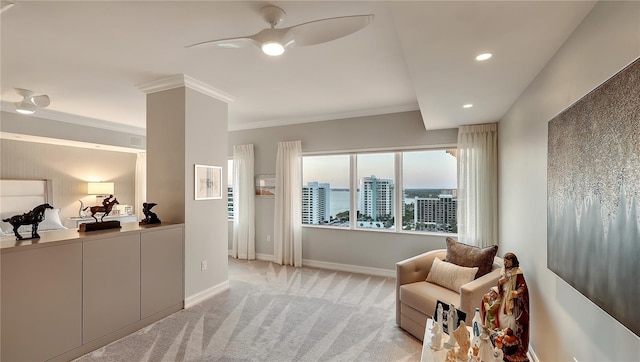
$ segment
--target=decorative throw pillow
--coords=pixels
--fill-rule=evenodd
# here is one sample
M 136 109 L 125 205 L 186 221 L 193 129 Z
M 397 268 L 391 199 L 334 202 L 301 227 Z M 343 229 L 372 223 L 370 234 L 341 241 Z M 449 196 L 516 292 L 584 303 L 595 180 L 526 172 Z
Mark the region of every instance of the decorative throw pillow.
M 461 243 L 447 236 L 447 253 L 445 261 L 464 267 L 478 267 L 476 278 L 480 277 L 488 273 L 492 270 L 493 261 L 498 249 L 497 245 L 481 248 Z
M 443 261 L 436 257 L 434 260 L 426 280 L 428 282 L 434 283 L 456 292 L 460 292 L 461 286 L 474 280 L 478 269 L 477 267 L 470 268 L 466 267 L 462 267 L 454 264 Z
M 49 230 L 54 230 L 67 229 L 62 223 L 59 214 L 61 209 L 45 209 L 44 219 L 38 226 L 38 230 L 42 231 Z M 31 226 L 29 226 L 29 233 L 31 229 Z

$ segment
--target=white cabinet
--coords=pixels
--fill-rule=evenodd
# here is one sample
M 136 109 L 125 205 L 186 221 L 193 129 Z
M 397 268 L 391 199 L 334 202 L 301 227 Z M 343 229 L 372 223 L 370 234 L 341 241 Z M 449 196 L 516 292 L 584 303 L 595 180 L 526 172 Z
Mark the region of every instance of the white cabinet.
M 79 233 L 72 230 L 63 230 L 47 233 L 37 242 L 16 243 L 13 237 L 2 238 L 0 249 L 1 336 L 0 361 L 69 361 L 142 328 L 183 308 L 184 304 L 184 224 L 144 227 L 129 222 L 116 230 L 92 233 Z
M 175 228 L 166 230 L 153 231 L 141 234 L 140 246 L 141 254 L 141 273 L 140 277 L 141 289 L 141 305 L 140 312 L 143 319 L 177 305 L 181 307 L 184 299 L 184 263 L 183 228 Z
M 65 223 L 67 227 L 72 228 L 79 228 L 80 224 L 89 223 L 95 222 L 95 219 L 91 217 L 84 218 L 76 217 L 68 218 Z M 121 222 L 119 223 L 124 223 L 137 222 L 137 215 L 109 215 L 104 217 L 103 221 L 112 221 L 116 220 Z M 97 220 L 100 220 L 99 216 Z
M 1 254 L 1 291 L 2 295 L 1 312 L 1 361 L 43 361 L 82 345 L 82 333 L 81 329 L 82 319 L 81 309 L 82 305 L 82 244 L 76 243 Z
M 83 343 L 87 343 L 140 320 L 140 234 L 130 234 L 122 236 L 83 242 L 83 260 L 82 264 L 83 288 Z

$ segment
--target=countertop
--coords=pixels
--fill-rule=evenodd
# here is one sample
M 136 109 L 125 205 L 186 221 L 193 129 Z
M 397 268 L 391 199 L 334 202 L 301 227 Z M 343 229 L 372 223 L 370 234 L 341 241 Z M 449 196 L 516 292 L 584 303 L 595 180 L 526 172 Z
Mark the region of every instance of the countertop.
M 134 233 L 141 233 L 177 227 L 183 227 L 185 224 L 174 224 L 166 223 L 147 225 L 140 225 L 137 223 L 122 223 L 120 229 L 111 229 L 98 231 L 84 232 L 80 232 L 76 229 L 57 230 L 45 231 L 39 232 L 40 239 L 16 240 L 15 235 L 2 236 L 0 240 L 0 253 L 14 252 L 44 247 L 108 238 Z M 22 236 L 26 238 L 31 233 L 23 233 Z

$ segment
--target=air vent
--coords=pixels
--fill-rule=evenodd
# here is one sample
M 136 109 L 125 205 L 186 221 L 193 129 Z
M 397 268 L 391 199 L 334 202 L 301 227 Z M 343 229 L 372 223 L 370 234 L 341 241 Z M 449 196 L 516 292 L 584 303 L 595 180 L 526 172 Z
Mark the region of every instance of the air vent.
M 131 136 L 130 138 L 130 142 L 129 142 L 131 146 L 143 147 L 143 139 L 140 137 L 135 137 Z

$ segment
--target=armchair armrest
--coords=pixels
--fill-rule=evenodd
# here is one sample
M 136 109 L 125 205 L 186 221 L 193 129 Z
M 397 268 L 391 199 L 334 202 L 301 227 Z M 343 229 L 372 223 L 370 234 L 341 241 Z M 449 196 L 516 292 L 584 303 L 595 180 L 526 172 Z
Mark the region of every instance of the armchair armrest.
M 426 280 L 428 274 L 432 266 L 434 258 L 437 256 L 443 259 L 446 255 L 446 249 L 437 249 L 410 258 L 396 263 L 396 320 L 398 325 L 400 325 L 400 287 L 403 285 Z
M 495 262 L 494 267 L 492 271 L 468 283 L 461 286 L 460 304 L 459 308 L 472 318 L 476 308 L 480 308 L 483 295 L 489 292 L 490 288 L 497 285 L 497 282 L 500 277 L 501 264 L 498 268 Z
M 428 274 L 432 266 L 434 258 L 443 252 L 446 256 L 446 250 L 434 250 L 410 258 L 397 263 L 396 264 L 396 282 L 397 286 L 426 280 Z M 442 255 L 440 259 L 443 259 Z

